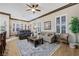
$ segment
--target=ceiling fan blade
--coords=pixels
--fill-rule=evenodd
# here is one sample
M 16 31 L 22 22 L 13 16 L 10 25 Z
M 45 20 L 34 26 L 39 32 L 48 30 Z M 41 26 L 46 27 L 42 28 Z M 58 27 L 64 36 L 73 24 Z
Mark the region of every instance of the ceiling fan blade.
M 40 11 L 42 10 L 36 9 L 36 11 Z
M 33 8 L 36 6 L 33 4 L 32 7 Z
M 36 4 L 35 7 L 36 9 L 38 6 L 38 4 Z
M 32 9 L 30 9 L 25 10 L 28 11 Z
M 32 8 L 30 5 L 26 4 L 28 7 Z

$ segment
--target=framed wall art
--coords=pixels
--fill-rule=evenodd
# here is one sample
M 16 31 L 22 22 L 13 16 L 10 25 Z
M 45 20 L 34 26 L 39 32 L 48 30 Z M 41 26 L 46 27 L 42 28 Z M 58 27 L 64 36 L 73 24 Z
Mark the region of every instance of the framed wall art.
M 51 30 L 51 21 L 47 21 L 45 22 L 44 23 L 44 30 Z

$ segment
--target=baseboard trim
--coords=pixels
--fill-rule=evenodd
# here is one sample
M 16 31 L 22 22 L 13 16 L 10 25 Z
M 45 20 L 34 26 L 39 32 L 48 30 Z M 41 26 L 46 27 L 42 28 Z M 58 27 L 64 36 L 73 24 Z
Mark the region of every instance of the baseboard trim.
M 9 42 L 15 40 L 17 39 L 10 38 L 5 41 L 7 42 Z

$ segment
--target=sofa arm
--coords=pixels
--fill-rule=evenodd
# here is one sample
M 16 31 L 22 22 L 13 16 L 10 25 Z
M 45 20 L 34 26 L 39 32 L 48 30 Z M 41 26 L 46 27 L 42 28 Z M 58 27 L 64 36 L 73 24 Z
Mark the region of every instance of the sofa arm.
M 47 38 L 49 43 L 50 43 L 54 42 L 54 38 L 55 40 L 54 35 L 49 35 L 51 36 L 47 36 L 49 37 Z

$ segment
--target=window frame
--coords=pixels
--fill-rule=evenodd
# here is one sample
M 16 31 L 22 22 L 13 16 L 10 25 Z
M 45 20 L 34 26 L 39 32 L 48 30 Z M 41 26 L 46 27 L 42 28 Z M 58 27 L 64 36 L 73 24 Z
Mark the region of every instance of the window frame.
M 15 31 L 16 25 L 17 24 L 13 23 L 13 27 L 12 31 L 15 32 L 16 30 Z
M 57 24 L 57 21 L 56 23 L 57 17 L 60 17 L 60 25 L 59 24 L 60 27 L 60 33 L 57 34 L 59 34 L 62 33 L 62 28 L 61 27 L 64 25 L 65 25 L 66 29 L 65 30 L 67 34 L 67 15 L 60 15 L 61 16 L 56 16 L 55 19 L 55 32 L 57 33 L 57 26 L 56 28 Z M 65 24 L 63 24 L 61 22 L 62 19 L 61 18 L 64 16 L 66 17 L 66 19 L 65 22 L 66 20 Z

